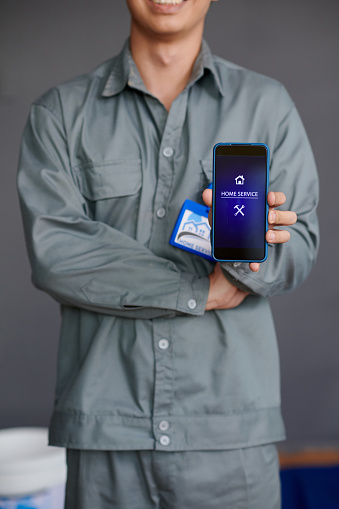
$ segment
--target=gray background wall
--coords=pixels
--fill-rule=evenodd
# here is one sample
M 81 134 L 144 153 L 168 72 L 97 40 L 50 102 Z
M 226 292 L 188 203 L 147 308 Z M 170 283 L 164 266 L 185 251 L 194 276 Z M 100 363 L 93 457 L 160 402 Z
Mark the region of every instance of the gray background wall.
M 221 0 L 212 6 L 208 16 L 205 35 L 214 53 L 282 81 L 290 92 L 301 114 L 313 146 L 321 181 L 321 204 L 319 209 L 322 243 L 317 265 L 304 285 L 292 294 L 272 299 L 281 352 L 283 409 L 288 433 L 287 447 L 317 445 L 339 444 L 339 346 L 337 325 L 338 305 L 338 268 L 337 255 L 339 250 L 337 201 L 339 177 L 337 164 L 339 108 L 338 104 L 339 2 L 334 0 Z M 59 321 L 59 307 L 49 297 L 32 288 L 15 188 L 15 177 L 20 138 L 30 103 L 48 88 L 67 79 L 91 69 L 120 50 L 129 29 L 129 17 L 124 0 L 61 0 L 54 2 L 39 0 L 0 0 L 0 146 L 1 162 L 0 239 L 1 272 L 0 331 L 0 428 L 21 425 L 47 425 L 52 408 Z

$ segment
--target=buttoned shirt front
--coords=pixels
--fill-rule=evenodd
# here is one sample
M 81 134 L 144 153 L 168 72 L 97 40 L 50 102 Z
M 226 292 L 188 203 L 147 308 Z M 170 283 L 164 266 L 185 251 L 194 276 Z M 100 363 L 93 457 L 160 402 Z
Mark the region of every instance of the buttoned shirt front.
M 295 106 L 280 83 L 211 55 L 204 41 L 189 82 L 168 111 L 145 87 L 132 58 L 127 42 L 119 55 L 88 74 L 52 89 L 33 104 L 23 138 L 18 178 L 18 185 L 34 284 L 61 303 L 62 315 L 55 405 L 50 428 L 50 444 L 76 448 L 115 450 L 141 449 L 180 450 L 235 448 L 283 440 L 284 428 L 280 410 L 279 365 L 276 337 L 267 297 L 292 290 L 306 278 L 314 262 L 318 243 L 317 217 L 318 183 L 312 152 Z M 288 244 L 269 246 L 268 258 L 258 273 L 252 273 L 246 264 L 223 264 L 224 275 L 237 286 L 252 293 L 237 308 L 226 310 L 205 311 L 213 262 L 168 244 L 182 204 L 187 198 L 202 204 L 202 192 L 212 180 L 212 149 L 217 142 L 242 142 L 265 143 L 271 148 L 270 189 L 286 192 L 286 208 L 296 211 L 299 217 Z

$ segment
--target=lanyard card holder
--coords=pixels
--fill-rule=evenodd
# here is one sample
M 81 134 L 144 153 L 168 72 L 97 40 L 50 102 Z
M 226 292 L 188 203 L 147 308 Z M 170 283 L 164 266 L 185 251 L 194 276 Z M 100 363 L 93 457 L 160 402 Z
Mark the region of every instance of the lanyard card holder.
M 187 199 L 184 203 L 182 207 L 176 223 L 170 240 L 170 244 L 176 247 L 190 252 L 203 257 L 209 260 L 214 261 L 212 257 L 210 239 L 211 229 L 208 220 L 209 207 L 197 203 Z

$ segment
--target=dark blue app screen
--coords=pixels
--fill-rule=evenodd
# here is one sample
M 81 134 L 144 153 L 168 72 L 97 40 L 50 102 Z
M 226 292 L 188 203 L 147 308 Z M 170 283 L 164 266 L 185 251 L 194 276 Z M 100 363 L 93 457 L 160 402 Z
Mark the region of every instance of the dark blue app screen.
M 214 248 L 262 249 L 265 244 L 266 218 L 266 156 L 215 155 L 215 204 L 214 227 Z

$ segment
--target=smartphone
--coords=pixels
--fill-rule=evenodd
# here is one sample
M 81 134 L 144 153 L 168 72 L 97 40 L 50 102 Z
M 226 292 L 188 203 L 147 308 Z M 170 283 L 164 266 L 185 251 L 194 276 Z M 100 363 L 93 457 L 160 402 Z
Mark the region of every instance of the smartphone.
M 212 252 L 213 258 L 217 261 L 242 262 L 263 262 L 267 257 L 267 243 L 265 237 L 268 226 L 268 208 L 267 199 L 269 172 L 269 149 L 267 145 L 258 143 L 220 143 L 214 146 L 213 155 L 213 177 Z

